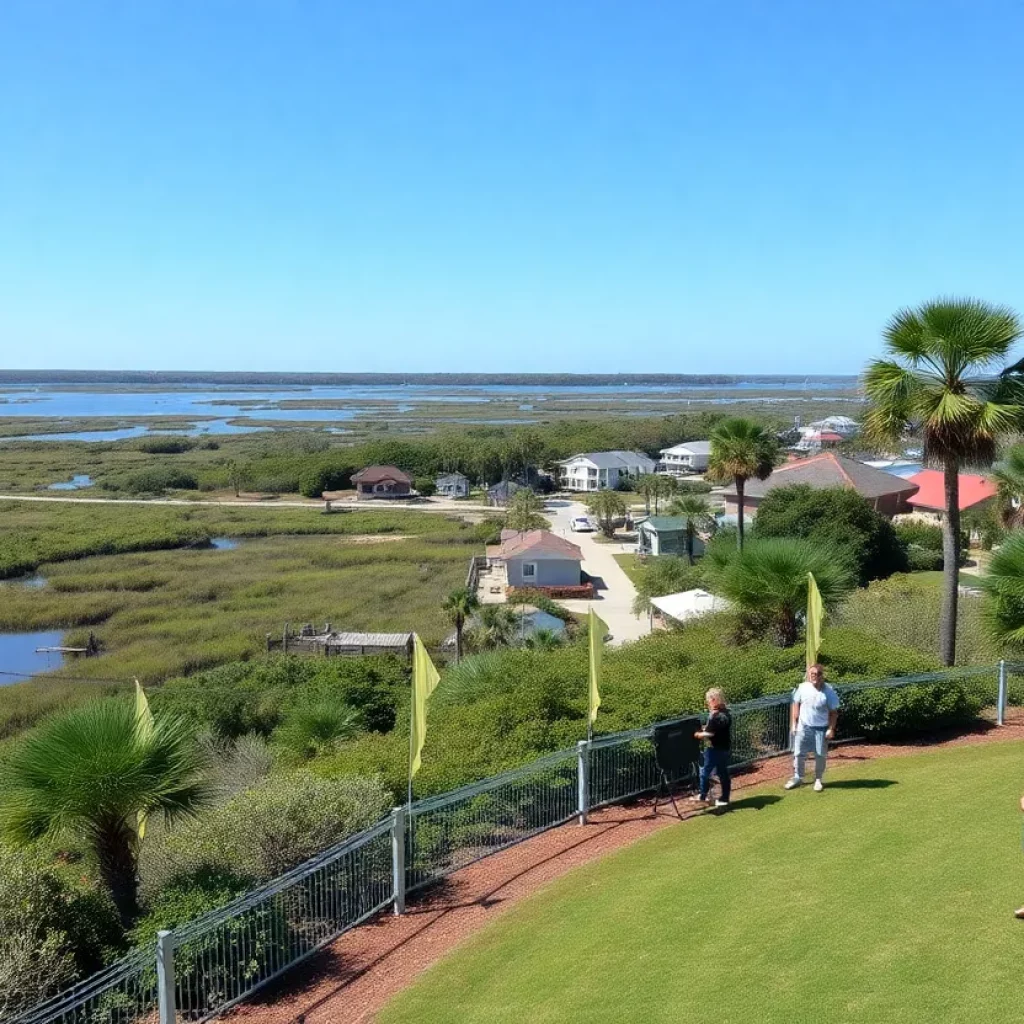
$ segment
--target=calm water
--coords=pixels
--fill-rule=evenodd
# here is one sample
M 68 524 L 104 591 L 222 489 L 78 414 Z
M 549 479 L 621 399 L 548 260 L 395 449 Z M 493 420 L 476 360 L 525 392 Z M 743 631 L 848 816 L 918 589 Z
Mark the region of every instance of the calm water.
M 36 574 L 29 576 L 24 576 L 0 580 L 0 588 L 13 586 L 24 587 L 31 589 L 41 589 L 47 585 L 46 577 Z M 0 668 L 4 667 L 0 664 Z
M 62 490 L 62 491 L 83 489 L 93 486 L 93 482 L 90 476 L 86 475 L 74 475 L 70 481 L 58 482 L 49 485 L 48 489 L 53 490 Z
M 214 549 L 223 550 L 233 550 L 237 548 L 240 542 L 237 539 L 226 537 L 211 538 L 211 544 Z
M 565 633 L 565 623 L 559 618 L 541 610 L 537 610 L 523 616 L 526 630 L 531 633 L 543 629 L 558 634 Z
M 0 670 L 12 675 L 0 675 L 0 685 L 7 685 L 22 681 L 29 676 L 58 668 L 63 664 L 63 655 L 56 653 L 36 653 L 36 648 L 58 646 L 62 643 L 62 634 L 58 632 L 34 632 L 32 633 L 0 633 Z

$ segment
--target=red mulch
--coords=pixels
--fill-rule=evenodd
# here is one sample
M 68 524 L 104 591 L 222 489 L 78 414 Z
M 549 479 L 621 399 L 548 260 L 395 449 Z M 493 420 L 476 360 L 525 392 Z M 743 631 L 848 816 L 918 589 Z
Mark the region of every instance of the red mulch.
M 234 1009 L 232 1016 L 246 1018 L 246 1024 L 321 1024 L 369 1022 L 396 993 L 413 982 L 420 973 L 518 901 L 574 867 L 587 863 L 678 821 L 671 804 L 659 806 L 656 817 L 651 814 L 652 802 L 642 800 L 630 806 L 618 806 L 595 811 L 586 827 L 570 824 L 551 830 L 457 872 L 436 887 L 411 900 L 404 917 L 386 913 L 349 932 L 288 975 L 284 981 L 256 995 L 253 1000 Z M 925 748 L 1024 739 L 1024 713 L 1018 712 L 1002 730 L 984 725 L 968 733 L 903 744 L 840 745 L 829 754 L 831 766 L 896 755 L 911 754 Z M 736 777 L 733 792 L 789 776 L 792 764 L 786 756 L 761 763 Z M 680 801 L 684 819 L 704 812 Z

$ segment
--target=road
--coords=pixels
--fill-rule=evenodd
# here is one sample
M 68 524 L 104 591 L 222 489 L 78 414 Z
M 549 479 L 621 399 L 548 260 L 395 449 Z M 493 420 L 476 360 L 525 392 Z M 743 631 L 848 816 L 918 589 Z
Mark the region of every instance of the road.
M 648 615 L 637 617 L 631 611 L 636 592 L 632 582 L 613 556 L 622 553 L 632 553 L 635 545 L 619 543 L 602 543 L 597 540 L 598 533 L 575 533 L 570 530 L 570 519 L 588 514 L 582 502 L 555 499 L 547 502 L 543 514 L 550 519 L 553 532 L 568 539 L 579 546 L 583 553 L 582 569 L 589 575 L 600 579 L 602 584 L 595 601 L 565 600 L 558 602 L 575 614 L 586 615 L 591 606 L 608 626 L 612 637 L 610 644 L 617 644 L 638 639 L 650 633 Z

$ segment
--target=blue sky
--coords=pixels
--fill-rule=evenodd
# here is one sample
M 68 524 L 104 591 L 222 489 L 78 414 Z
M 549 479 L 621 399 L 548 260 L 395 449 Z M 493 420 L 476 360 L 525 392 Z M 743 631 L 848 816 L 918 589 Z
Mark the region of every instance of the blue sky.
M 947 0 L 650 0 L 302 2 L 298 0 L 3 0 L 0 17 L 0 366 L 27 367 L 338 371 L 855 372 L 878 348 L 879 330 L 893 309 L 944 293 L 966 293 L 1024 308 L 1023 6 L 1016 2 L 954 3 Z

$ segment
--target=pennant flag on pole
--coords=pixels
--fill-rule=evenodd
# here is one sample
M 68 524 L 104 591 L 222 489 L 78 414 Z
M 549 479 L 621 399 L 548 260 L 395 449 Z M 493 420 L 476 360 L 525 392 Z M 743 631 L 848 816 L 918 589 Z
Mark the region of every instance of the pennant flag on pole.
M 425 739 L 427 724 L 426 720 L 427 702 L 440 680 L 438 673 L 418 635 L 414 635 L 413 671 L 412 680 L 412 710 L 410 740 L 410 788 L 412 778 L 421 767 L 421 752 Z
M 136 677 L 135 682 L 135 704 L 136 726 L 140 739 L 147 740 L 152 736 L 154 729 L 154 720 L 144 691 Z M 144 837 L 146 829 L 147 813 L 141 810 L 137 816 L 137 832 L 140 842 Z
M 589 725 L 593 726 L 601 701 L 600 688 L 604 637 L 608 630 L 607 626 L 595 613 L 590 607 L 588 624 L 589 658 Z
M 806 661 L 808 667 L 816 663 L 821 641 L 821 631 L 824 612 L 821 596 L 814 577 L 812 573 L 808 573 L 808 597 L 806 621 Z

